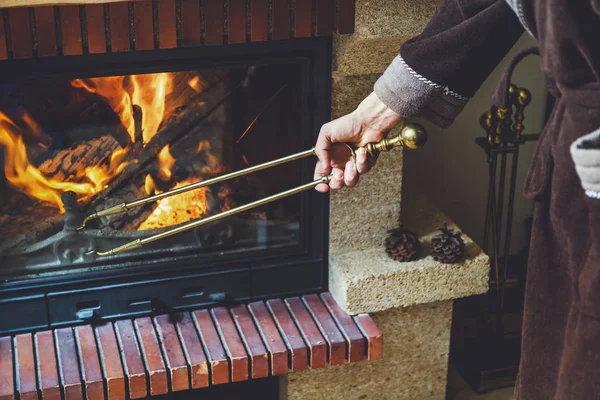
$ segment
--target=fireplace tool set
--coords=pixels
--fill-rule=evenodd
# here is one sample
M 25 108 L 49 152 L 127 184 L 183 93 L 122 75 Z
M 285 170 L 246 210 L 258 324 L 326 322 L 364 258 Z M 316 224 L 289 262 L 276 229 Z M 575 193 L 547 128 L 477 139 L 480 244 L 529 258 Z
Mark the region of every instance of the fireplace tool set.
M 86 255 L 94 255 L 102 257 L 109 256 L 141 248 L 148 244 L 180 233 L 275 201 L 293 195 L 315 188 L 318 184 L 328 184 L 331 179 L 330 175 L 299 186 L 211 216 L 187 223 L 145 238 L 140 238 L 106 251 L 100 251 L 96 249 L 89 251 Z M 123 203 L 94 213 L 85 218 L 83 222 L 77 229 L 82 230 L 90 221 L 111 215 L 122 213 L 137 207 L 186 192 L 215 184 L 279 165 L 311 156 L 316 155 L 314 148 L 265 163 L 210 179 L 144 198 L 128 203 Z M 405 124 L 401 126 L 400 134 L 385 138 L 378 142 L 369 143 L 364 147 L 369 157 L 376 157 L 382 152 L 391 150 L 397 147 L 406 147 L 412 149 L 417 149 L 423 146 L 427 139 L 427 134 L 423 126 L 416 124 Z M 353 158 L 355 157 L 355 149 L 348 144 L 344 144 L 350 151 Z

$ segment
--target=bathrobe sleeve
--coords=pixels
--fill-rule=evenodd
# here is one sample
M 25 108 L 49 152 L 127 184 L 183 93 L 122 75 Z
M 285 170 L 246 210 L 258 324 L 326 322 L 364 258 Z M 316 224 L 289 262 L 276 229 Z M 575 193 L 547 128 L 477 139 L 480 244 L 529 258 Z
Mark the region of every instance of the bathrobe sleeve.
M 406 42 L 401 46 L 399 54 L 376 83 L 374 89 L 379 98 L 394 111 L 406 117 L 421 117 L 443 128 L 449 127 L 467 102 L 523 33 L 524 29 L 516 15 L 505 0 L 444 0 L 422 33 Z

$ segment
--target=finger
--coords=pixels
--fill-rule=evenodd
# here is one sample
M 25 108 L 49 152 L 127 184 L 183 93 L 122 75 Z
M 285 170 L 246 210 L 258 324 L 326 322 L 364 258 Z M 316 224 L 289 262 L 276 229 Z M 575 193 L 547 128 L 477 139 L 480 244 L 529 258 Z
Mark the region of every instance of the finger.
M 356 168 L 359 174 L 361 175 L 366 173 L 370 171 L 370 167 L 367 160 L 367 153 L 365 147 L 361 147 L 356 150 Z
M 319 160 L 322 166 L 322 175 L 330 173 L 330 152 L 332 144 L 331 139 L 331 135 L 329 129 L 329 125 L 325 124 L 321 129 L 315 147 L 315 153 Z
M 330 180 L 329 187 L 332 189 L 336 190 L 341 189 L 344 185 L 344 171 L 338 168 L 333 168 L 331 182 Z
M 324 172 L 322 163 L 319 161 L 316 163 L 314 175 L 314 180 L 320 179 L 323 176 L 327 174 Z M 322 192 L 326 192 L 329 190 L 329 186 L 326 184 L 320 184 L 315 187 L 316 191 Z
M 344 173 L 344 182 L 347 187 L 351 188 L 355 187 L 358 181 L 359 177 L 355 162 L 352 160 L 346 164 L 346 167 Z

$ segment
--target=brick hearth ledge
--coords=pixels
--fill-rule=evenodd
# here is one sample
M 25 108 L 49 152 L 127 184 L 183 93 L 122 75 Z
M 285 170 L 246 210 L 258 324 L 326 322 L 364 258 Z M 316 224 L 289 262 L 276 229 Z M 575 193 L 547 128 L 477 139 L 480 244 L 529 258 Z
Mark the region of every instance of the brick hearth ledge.
M 115 400 L 136 399 L 217 385 L 269 377 L 294 372 L 382 358 L 382 333 L 367 314 L 350 316 L 341 309 L 328 292 L 284 299 L 277 299 L 237 305 L 229 308 L 219 307 L 159 316 L 57 329 L 0 338 L 0 400 L 37 399 L 39 392 L 44 400 L 81 399 L 83 394 L 89 400 Z

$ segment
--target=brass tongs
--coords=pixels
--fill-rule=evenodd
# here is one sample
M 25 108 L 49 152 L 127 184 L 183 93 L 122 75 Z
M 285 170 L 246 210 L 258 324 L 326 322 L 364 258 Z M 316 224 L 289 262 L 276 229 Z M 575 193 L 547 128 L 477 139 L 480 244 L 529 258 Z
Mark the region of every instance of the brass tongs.
M 328 184 L 333 176 L 328 175 L 311 182 L 264 198 L 236 208 L 231 209 L 215 215 L 193 221 L 155 235 L 142 239 L 138 239 L 104 252 L 93 250 L 88 255 L 94 254 L 98 256 L 111 256 L 121 253 L 141 248 L 148 244 L 209 223 L 252 209 L 277 200 L 314 188 L 320 184 Z M 165 192 L 128 203 L 122 203 L 94 213 L 85 218 L 83 222 L 77 229 L 82 230 L 87 223 L 93 220 L 108 216 L 126 212 L 134 208 L 166 198 L 252 173 L 313 155 L 316 155 L 315 148 L 314 148 L 245 169 L 203 181 L 198 182 Z M 389 151 L 396 147 L 406 147 L 412 149 L 417 149 L 423 146 L 427 140 L 427 134 L 423 126 L 416 124 L 403 124 L 398 135 L 386 138 L 378 142 L 368 143 L 364 147 L 369 156 L 376 157 L 383 151 Z M 344 144 L 350 149 L 352 157 L 356 158 L 356 150 L 348 144 Z

